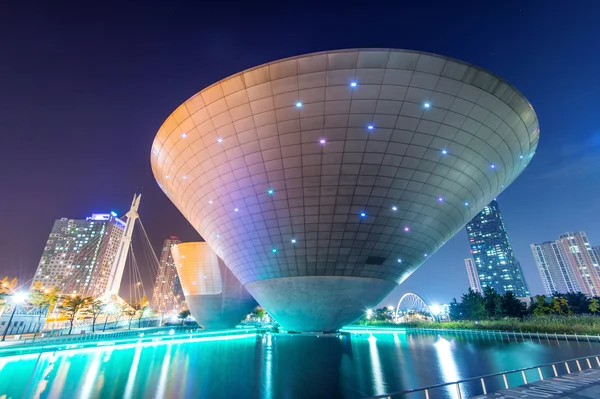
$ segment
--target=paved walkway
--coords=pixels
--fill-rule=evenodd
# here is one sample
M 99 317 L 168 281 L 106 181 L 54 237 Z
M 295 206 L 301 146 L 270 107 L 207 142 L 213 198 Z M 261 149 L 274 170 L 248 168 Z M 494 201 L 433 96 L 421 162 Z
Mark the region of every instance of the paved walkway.
M 481 396 L 477 396 L 476 399 L 501 399 L 524 398 L 536 399 L 539 398 L 548 398 L 553 399 L 557 398 L 578 399 L 600 399 L 600 369 L 588 369 L 580 372 L 569 374 L 554 378 L 540 381 Z

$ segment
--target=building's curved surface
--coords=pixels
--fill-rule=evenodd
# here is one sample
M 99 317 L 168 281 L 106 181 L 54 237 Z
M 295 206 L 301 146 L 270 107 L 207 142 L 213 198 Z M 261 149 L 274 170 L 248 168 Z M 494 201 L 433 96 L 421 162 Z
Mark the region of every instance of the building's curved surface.
M 218 82 L 196 94 L 174 111 L 161 126 L 153 144 L 151 159 L 153 173 L 162 189 L 252 294 L 286 329 L 298 331 L 331 331 L 359 317 L 366 307 L 376 305 L 518 176 L 528 164 L 538 144 L 538 119 L 530 103 L 512 86 L 486 70 L 463 62 L 432 54 L 394 49 L 360 49 L 323 52 L 280 60 L 241 72 Z
M 206 242 L 191 242 L 174 245 L 170 248 L 177 270 L 190 312 L 200 326 L 206 329 L 222 329 L 233 328 L 240 320 L 257 306 L 256 302 L 239 281 L 218 257 Z

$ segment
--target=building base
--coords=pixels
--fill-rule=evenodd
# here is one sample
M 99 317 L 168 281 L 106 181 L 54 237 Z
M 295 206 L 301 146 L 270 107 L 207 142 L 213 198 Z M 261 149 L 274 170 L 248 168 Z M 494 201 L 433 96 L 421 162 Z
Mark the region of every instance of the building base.
M 226 296 L 222 294 L 216 295 L 200 295 L 186 296 L 187 305 L 192 315 L 200 326 L 205 330 L 212 330 L 229 329 L 233 328 L 249 313 L 257 306 L 256 302 L 248 293 L 244 296 Z
M 292 332 L 332 332 L 354 321 L 364 314 L 368 308 L 375 306 L 389 294 L 397 286 L 396 282 L 371 278 L 324 276 L 300 277 L 280 278 L 256 281 L 246 284 L 245 288 L 285 330 Z
M 235 327 L 240 321 L 258 305 L 256 301 L 233 274 L 219 258 L 218 264 L 222 288 L 221 293 L 217 294 L 193 295 L 186 295 L 186 299 L 188 308 L 198 324 L 205 330 L 230 329 Z

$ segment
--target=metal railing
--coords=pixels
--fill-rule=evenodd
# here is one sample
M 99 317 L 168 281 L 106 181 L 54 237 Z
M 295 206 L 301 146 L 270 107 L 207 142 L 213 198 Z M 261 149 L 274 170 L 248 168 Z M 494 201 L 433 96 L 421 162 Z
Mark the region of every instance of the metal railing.
M 523 384 L 512 385 L 514 387 L 545 379 L 545 375 L 551 378 L 569 374 L 592 368 L 600 367 L 600 355 L 594 355 L 592 356 L 582 357 L 551 363 L 501 372 L 474 377 L 451 382 L 444 383 L 418 388 L 394 392 L 370 397 L 369 399 L 388 399 L 404 397 L 413 394 L 421 393 L 420 397 L 427 399 L 431 399 L 432 391 L 437 392 L 441 389 L 445 389 L 445 393 L 450 392 L 450 396 L 461 399 L 494 392 L 500 390 L 510 388 L 508 378 L 510 375 L 519 374 Z M 495 377 L 501 377 L 502 381 L 500 389 L 490 389 L 490 379 Z M 460 385 L 470 384 L 472 389 L 479 386 L 478 392 L 469 392 L 468 396 L 463 396 L 467 393 Z M 537 371 L 537 377 L 534 373 L 534 378 L 528 378 L 526 372 L 529 371 Z M 412 398 L 417 396 L 408 396 Z M 574 367 L 570 367 L 569 363 Z
M 530 332 L 503 330 L 471 329 L 439 329 L 411 328 L 406 328 L 406 332 L 413 332 L 434 333 L 438 334 L 443 333 L 449 333 L 461 335 L 498 335 L 502 337 L 506 337 L 509 341 L 511 337 L 518 341 L 519 336 L 523 340 L 527 339 L 540 341 L 544 340 L 548 341 L 553 340 L 559 341 L 560 340 L 573 340 L 579 342 L 600 342 L 600 335 L 556 333 L 538 332 Z
M 46 344 L 71 343 L 101 340 L 112 340 L 140 336 L 154 334 L 169 333 L 172 331 L 179 333 L 185 331 L 195 331 L 200 329 L 184 326 L 169 326 L 165 327 L 157 327 L 137 328 L 129 330 L 119 330 L 115 331 L 77 334 L 68 335 L 66 334 L 54 336 L 27 338 L 21 341 L 24 344 Z
M 510 341 L 512 339 L 518 341 L 519 338 L 524 341 L 528 339 L 532 341 L 536 340 L 540 342 L 543 340 L 548 341 L 565 341 L 588 342 L 600 342 L 600 335 L 594 334 L 553 333 L 541 332 L 527 332 L 511 330 L 470 329 L 453 329 L 431 328 L 396 327 L 360 326 L 350 325 L 341 330 L 355 333 L 359 331 L 367 333 L 396 332 L 433 334 L 448 334 L 476 336 L 488 336 L 505 338 Z

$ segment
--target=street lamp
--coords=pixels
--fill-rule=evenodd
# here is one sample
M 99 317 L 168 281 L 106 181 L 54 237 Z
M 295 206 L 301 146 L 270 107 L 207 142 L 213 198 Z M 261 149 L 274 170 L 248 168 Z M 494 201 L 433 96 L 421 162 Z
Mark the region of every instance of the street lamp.
M 434 322 L 436 320 L 438 315 L 440 314 L 442 310 L 441 306 L 437 304 L 434 304 L 429 307 L 431 313 L 434 318 Z
M 1 341 L 5 341 L 5 338 L 7 334 L 8 330 L 11 325 L 13 318 L 17 308 L 17 305 L 19 305 L 23 303 L 28 299 L 28 295 L 26 293 L 22 292 L 17 292 L 12 295 L 11 302 L 13 306 L 13 310 L 5 330 L 2 337 Z

